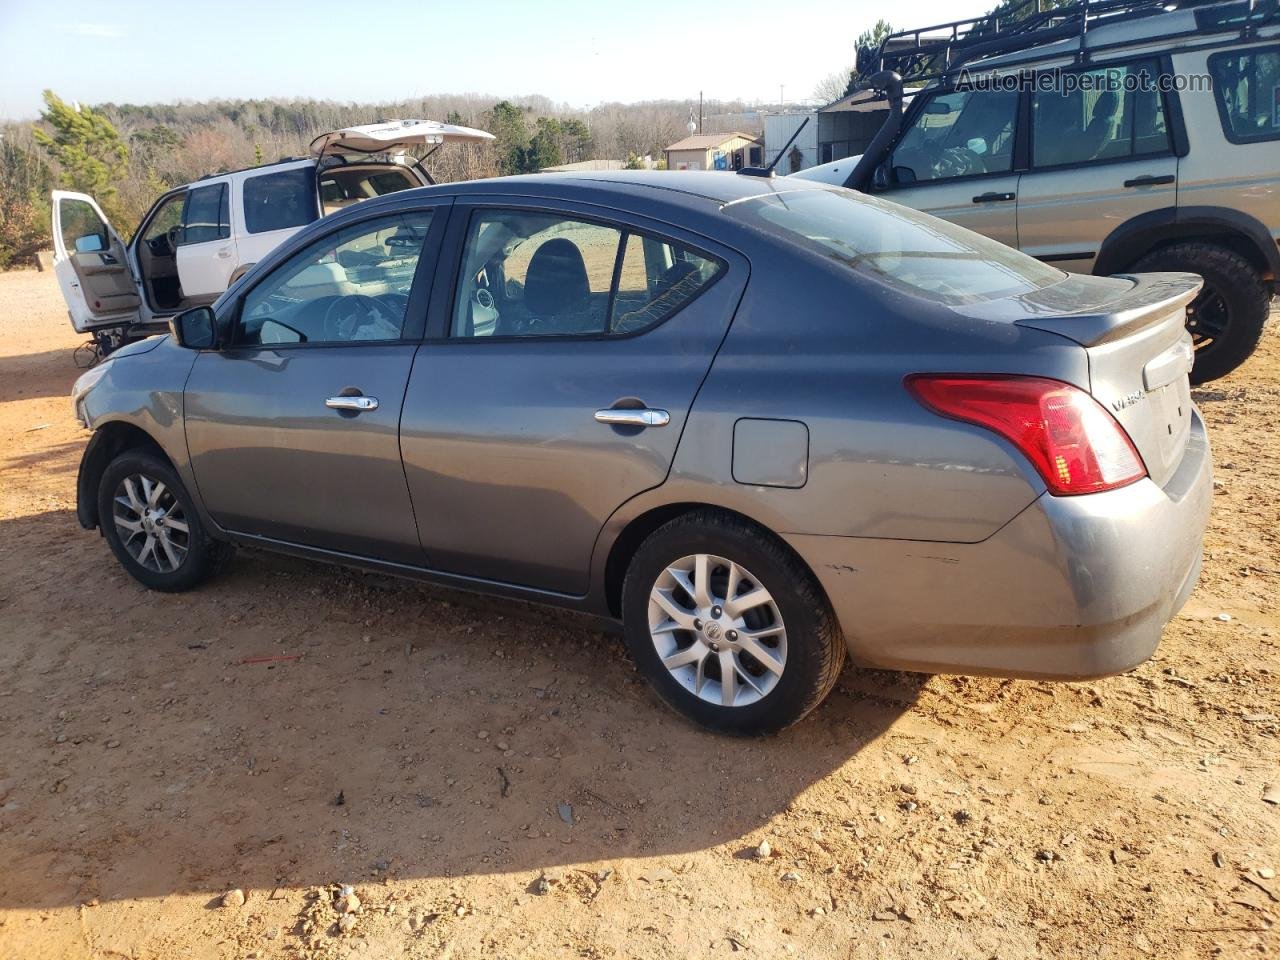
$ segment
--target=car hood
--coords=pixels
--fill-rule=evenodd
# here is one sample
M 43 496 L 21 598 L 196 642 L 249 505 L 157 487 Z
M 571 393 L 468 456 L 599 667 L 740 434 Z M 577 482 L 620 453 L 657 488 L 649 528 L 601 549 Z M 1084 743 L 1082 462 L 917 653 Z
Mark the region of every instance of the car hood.
M 326 133 L 314 139 L 309 147 L 316 157 L 338 154 L 400 153 L 412 146 L 433 145 L 462 142 L 478 143 L 495 139 L 491 133 L 472 128 L 429 120 L 387 120 L 378 123 L 344 128 Z
M 116 359 L 148 353 L 158 347 L 170 334 L 164 333 L 151 336 L 141 340 L 132 342 L 118 348 L 108 356 L 112 359 Z

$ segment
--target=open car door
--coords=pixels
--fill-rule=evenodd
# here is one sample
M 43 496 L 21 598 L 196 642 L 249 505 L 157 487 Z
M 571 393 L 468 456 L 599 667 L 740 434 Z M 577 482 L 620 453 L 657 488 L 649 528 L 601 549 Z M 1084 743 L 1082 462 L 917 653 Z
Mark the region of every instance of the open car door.
M 54 249 L 54 270 L 69 310 L 74 329 L 81 333 L 100 327 L 128 324 L 139 321 L 141 302 L 135 277 L 125 246 L 96 202 L 89 195 L 55 190 L 52 195 L 52 234 Z
M 446 143 L 479 143 L 495 139 L 493 135 L 482 130 L 430 120 L 398 119 L 365 125 L 349 127 L 327 133 L 315 138 L 310 145 L 312 153 L 318 158 L 333 155 L 405 154 L 412 147 L 429 147 L 433 150 Z

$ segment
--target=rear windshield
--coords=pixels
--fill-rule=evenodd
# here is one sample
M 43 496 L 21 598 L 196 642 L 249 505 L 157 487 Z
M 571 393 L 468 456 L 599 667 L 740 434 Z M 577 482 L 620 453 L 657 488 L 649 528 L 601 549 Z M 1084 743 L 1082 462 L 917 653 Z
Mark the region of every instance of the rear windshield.
M 825 257 L 892 286 L 946 305 L 959 305 L 1023 294 L 1060 282 L 1066 274 L 1009 247 L 958 226 L 908 208 L 849 190 L 835 187 L 779 193 L 736 201 L 725 206 L 725 212 L 740 220 L 793 241 Z

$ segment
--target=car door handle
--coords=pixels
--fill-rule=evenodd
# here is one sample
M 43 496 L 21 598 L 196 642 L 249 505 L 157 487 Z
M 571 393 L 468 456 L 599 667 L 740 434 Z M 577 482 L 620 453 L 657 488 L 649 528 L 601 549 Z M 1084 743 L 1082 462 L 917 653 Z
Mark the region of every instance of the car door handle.
M 325 406 L 334 410 L 357 412 L 368 412 L 378 409 L 379 401 L 373 397 L 359 395 L 357 396 L 342 396 L 330 397 L 325 400 Z
M 668 425 L 670 421 L 670 415 L 666 410 L 646 408 L 608 408 L 595 411 L 594 418 L 597 422 L 618 426 L 647 427 L 659 427 Z
M 1124 181 L 1123 186 L 1126 188 L 1133 188 L 1143 186 L 1167 185 L 1175 182 L 1175 175 L 1169 174 L 1160 176 L 1150 175 L 1142 176 Z
M 1016 194 L 1011 192 L 988 192 L 971 198 L 974 204 L 1012 201 L 1016 199 Z
M 232 253 L 230 248 L 223 248 L 218 250 L 216 255 L 218 258 L 225 259 L 231 257 Z

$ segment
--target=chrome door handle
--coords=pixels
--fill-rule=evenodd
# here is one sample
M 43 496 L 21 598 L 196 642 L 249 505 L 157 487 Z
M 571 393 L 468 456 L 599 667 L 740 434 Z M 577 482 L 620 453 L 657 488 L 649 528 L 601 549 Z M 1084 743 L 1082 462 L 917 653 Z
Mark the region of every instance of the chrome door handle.
M 325 406 L 331 409 L 344 411 L 365 412 L 376 410 L 379 406 L 379 402 L 376 398 L 367 396 L 336 396 L 325 399 Z
M 670 415 L 666 410 L 646 408 L 607 408 L 595 411 L 594 418 L 599 423 L 621 426 L 646 427 L 659 427 L 668 425 L 670 421 Z

